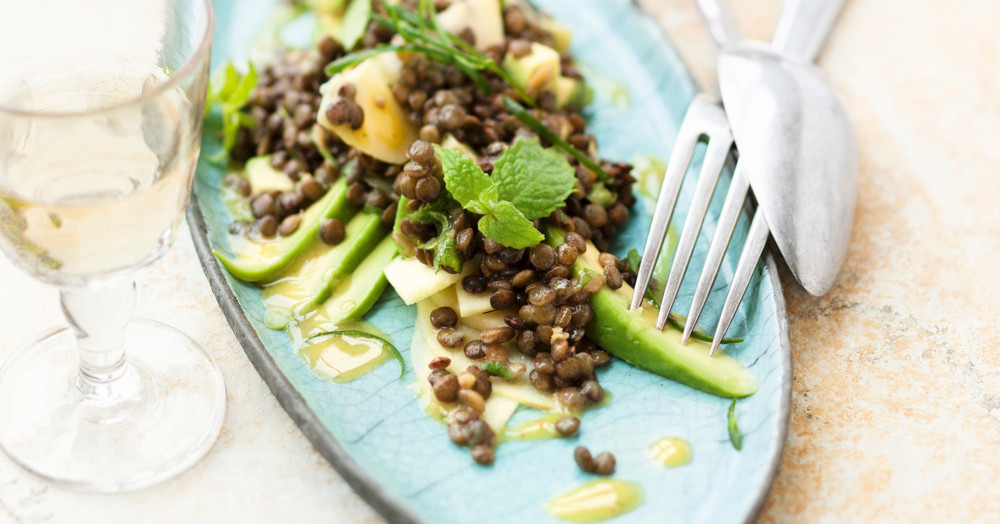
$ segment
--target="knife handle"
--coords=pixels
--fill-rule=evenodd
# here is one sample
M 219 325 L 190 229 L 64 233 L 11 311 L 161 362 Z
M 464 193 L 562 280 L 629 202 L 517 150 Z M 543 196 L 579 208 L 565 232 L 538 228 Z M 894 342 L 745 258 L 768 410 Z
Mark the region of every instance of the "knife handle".
M 731 9 L 727 0 L 697 0 L 697 4 L 702 15 L 713 37 L 721 49 L 736 43 L 743 39 L 742 38 Z
M 845 0 L 787 0 L 774 34 L 772 42 L 773 47 L 795 57 L 811 62 L 815 60 L 826 40 L 838 15 L 845 4 Z

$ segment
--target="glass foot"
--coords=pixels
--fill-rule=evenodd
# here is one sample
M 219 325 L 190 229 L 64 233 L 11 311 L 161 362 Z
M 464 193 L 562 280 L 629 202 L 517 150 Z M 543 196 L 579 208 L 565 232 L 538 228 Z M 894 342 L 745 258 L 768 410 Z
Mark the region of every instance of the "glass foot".
M 144 487 L 168 479 L 193 465 L 209 451 L 218 436 L 225 412 L 226 396 L 222 375 L 203 349 L 194 341 L 176 329 L 151 320 L 133 319 L 126 328 L 125 346 L 128 364 L 124 375 L 105 390 L 78 387 L 77 339 L 69 328 L 60 329 L 18 350 L 0 370 L 0 448 L 17 463 L 36 475 L 72 488 L 100 492 L 116 492 Z

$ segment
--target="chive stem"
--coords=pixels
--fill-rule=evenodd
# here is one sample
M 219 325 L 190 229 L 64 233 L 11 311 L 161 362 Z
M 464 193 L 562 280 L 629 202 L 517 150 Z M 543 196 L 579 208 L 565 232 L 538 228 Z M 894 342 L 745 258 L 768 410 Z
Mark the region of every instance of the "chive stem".
M 508 110 L 517 118 L 535 132 L 572 156 L 581 164 L 596 174 L 602 181 L 610 181 L 611 177 L 594 161 L 578 149 L 565 141 L 528 111 L 525 107 L 508 97 L 504 97 L 503 101 Z

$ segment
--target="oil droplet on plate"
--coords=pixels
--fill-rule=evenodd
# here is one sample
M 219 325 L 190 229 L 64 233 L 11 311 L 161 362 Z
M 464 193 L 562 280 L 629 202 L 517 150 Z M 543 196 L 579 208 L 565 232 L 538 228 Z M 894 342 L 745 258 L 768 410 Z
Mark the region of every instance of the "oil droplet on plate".
M 683 439 L 675 437 L 667 437 L 657 441 L 651 446 L 650 450 L 653 460 L 657 463 L 666 467 L 670 468 L 682 466 L 691 462 L 692 458 L 692 449 L 689 443 Z
M 505 427 L 502 437 L 502 441 L 529 441 L 549 439 L 562 437 L 555 428 L 555 423 L 567 415 L 560 413 L 551 413 L 537 419 L 528 421 L 513 428 Z
M 345 334 L 341 335 L 320 336 L 305 343 L 299 352 L 317 375 L 338 382 L 348 382 L 356 379 L 373 370 L 394 356 L 391 349 L 378 340 Z
M 613 479 L 601 479 L 589 482 L 571 491 L 550 500 L 546 508 L 547 512 L 554 517 L 565 521 L 586 523 L 597 522 L 613 518 L 629 512 L 636 508 L 642 501 L 643 497 L 642 490 L 635 483 Z

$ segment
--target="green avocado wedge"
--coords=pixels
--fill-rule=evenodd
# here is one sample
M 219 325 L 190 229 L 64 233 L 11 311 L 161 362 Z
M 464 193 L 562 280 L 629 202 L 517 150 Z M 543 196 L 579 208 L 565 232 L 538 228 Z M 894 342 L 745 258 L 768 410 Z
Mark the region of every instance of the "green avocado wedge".
M 342 279 L 333 290 L 331 296 L 322 306 L 330 320 L 335 323 L 345 320 L 361 318 L 377 301 L 385 289 L 387 281 L 383 271 L 385 267 L 397 254 L 397 245 L 391 236 L 386 235 L 376 247 L 364 259 L 355 271 Z
M 234 277 L 249 282 L 259 282 L 271 279 L 283 270 L 301 253 L 308 247 L 317 234 L 323 220 L 329 218 L 336 218 L 346 222 L 357 210 L 347 200 L 347 184 L 345 179 L 341 177 L 322 198 L 314 203 L 304 212 L 300 226 L 292 235 L 261 241 L 252 241 L 230 236 L 232 251 L 227 252 L 217 248 L 211 251 Z
M 335 288 L 357 268 L 383 239 L 387 236 L 388 230 L 381 222 L 381 218 L 378 212 L 361 211 L 345 226 L 345 240 L 322 255 L 316 267 L 320 269 L 319 274 L 311 275 L 307 281 L 306 288 L 314 291 L 312 301 L 316 304 L 321 304 L 330 298 Z
M 710 394 L 728 398 L 746 397 L 757 391 L 758 382 L 743 365 L 720 350 L 709 357 L 710 343 L 692 339 L 685 345 L 680 344 L 681 332 L 669 327 L 662 331 L 655 329 L 657 310 L 647 299 L 639 311 L 629 311 L 632 289 L 627 283 L 616 291 L 605 287 L 591 296 L 590 303 L 594 311 L 594 318 L 587 326 L 587 335 L 595 342 L 616 356 L 635 366 Z M 587 249 L 576 261 L 573 268 L 573 276 L 578 277 L 589 271 L 603 273 L 598 261 L 599 251 L 589 241 Z M 549 229 L 549 243 L 555 245 L 562 242 L 563 232 Z

